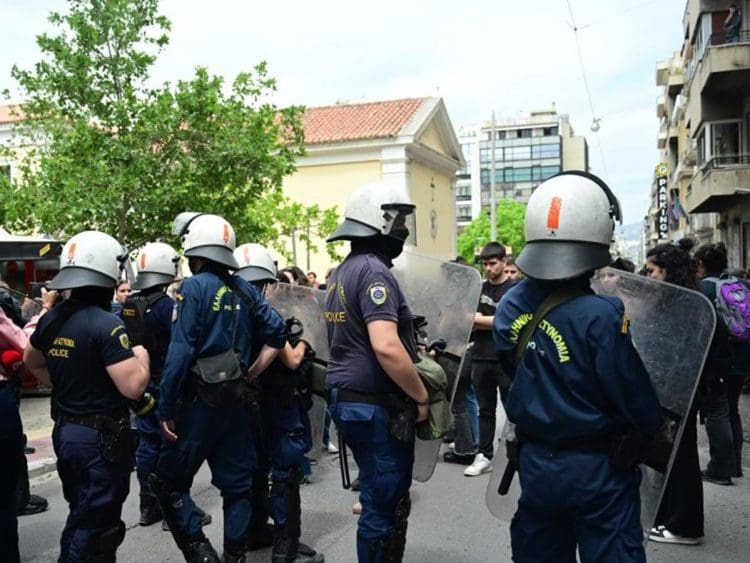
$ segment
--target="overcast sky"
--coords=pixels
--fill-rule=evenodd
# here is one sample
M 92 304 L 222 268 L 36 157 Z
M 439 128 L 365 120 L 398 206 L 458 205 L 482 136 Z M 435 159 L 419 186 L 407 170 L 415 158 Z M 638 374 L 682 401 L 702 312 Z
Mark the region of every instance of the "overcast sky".
M 154 82 L 191 78 L 195 66 L 203 66 L 230 81 L 239 71 L 251 69 L 260 59 L 268 61 L 270 73 L 278 79 L 277 104 L 329 105 L 338 101 L 374 101 L 402 97 L 443 96 L 454 126 L 490 118 L 492 110 L 500 117 L 513 117 L 556 104 L 558 112 L 569 114 L 576 133 L 588 136 L 592 170 L 607 180 L 623 203 L 625 223 L 641 220 L 647 210 L 652 172 L 657 161 L 655 101 L 659 92 L 655 85 L 655 62 L 666 59 L 680 47 L 685 0 L 482 0 L 382 0 L 376 3 L 337 0 L 254 2 L 235 0 L 162 0 L 161 10 L 173 23 L 170 43 L 152 70 Z M 0 0 L 0 89 L 15 87 L 8 74 L 13 63 L 29 69 L 39 57 L 34 36 L 47 28 L 46 17 L 50 10 L 65 11 L 65 0 Z M 589 131 L 592 115 L 583 81 L 568 5 L 573 9 L 595 113 L 602 120 L 599 134 Z

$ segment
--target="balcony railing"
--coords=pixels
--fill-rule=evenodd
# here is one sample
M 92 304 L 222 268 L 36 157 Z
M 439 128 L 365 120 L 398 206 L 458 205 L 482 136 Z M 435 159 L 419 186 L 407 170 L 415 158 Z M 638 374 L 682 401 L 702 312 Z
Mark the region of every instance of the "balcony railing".
M 712 46 L 722 45 L 736 43 L 741 43 L 750 42 L 750 30 L 744 30 L 746 31 L 741 31 L 736 35 L 738 39 L 730 41 L 732 42 L 727 41 L 726 33 L 722 31 L 711 34 L 709 41 L 709 45 Z
M 737 33 L 737 40 L 733 40 L 731 43 L 726 41 L 726 32 L 722 31 L 711 34 L 707 43 L 702 48 L 700 52 L 696 52 L 685 70 L 685 83 L 689 89 L 695 74 L 703 59 L 709 47 L 725 45 L 732 45 L 736 43 L 746 43 L 750 42 L 750 30 L 744 30 Z
M 459 223 L 465 223 L 463 222 L 469 223 L 473 220 L 472 219 L 471 215 L 457 215 L 455 220 Z
M 707 170 L 721 168 L 729 166 L 741 165 L 745 166 L 750 165 L 750 154 L 746 153 L 740 154 L 714 156 L 702 167 Z
M 456 194 L 456 201 L 467 201 L 471 200 L 472 197 L 471 194 L 466 195 L 462 194 L 458 194 L 457 196 Z

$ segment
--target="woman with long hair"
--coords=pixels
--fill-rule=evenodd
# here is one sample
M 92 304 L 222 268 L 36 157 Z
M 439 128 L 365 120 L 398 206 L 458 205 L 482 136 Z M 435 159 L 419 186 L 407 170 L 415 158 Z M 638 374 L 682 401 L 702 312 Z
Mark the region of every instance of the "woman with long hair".
M 649 539 L 656 542 L 689 545 L 699 545 L 704 535 L 703 491 L 697 444 L 697 414 L 701 401 L 696 399 L 687 414 L 682 437 L 678 447 L 656 519 L 654 528 L 649 532 Z M 647 253 L 646 273 L 651 278 L 699 291 L 696 263 L 684 249 L 676 245 L 665 243 L 655 247 Z M 723 361 L 727 338 L 726 332 L 717 324 L 708 357 L 700 378 L 698 396 L 704 395 L 709 380 L 728 365 Z

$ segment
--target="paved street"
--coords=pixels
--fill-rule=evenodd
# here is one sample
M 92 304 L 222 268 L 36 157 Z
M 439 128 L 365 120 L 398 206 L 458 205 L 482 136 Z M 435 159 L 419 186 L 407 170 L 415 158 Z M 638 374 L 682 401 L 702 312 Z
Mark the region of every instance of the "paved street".
M 485 508 L 484 497 L 488 476 L 464 478 L 460 467 L 440 462 L 431 481 L 424 484 L 415 483 L 412 489 L 413 506 L 405 561 L 419 563 L 454 562 L 477 563 L 510 561 L 508 526 L 494 519 Z M 705 484 L 706 524 L 706 542 L 700 547 L 665 546 L 648 545 L 649 561 L 668 563 L 702 563 L 744 561 L 750 550 L 750 477 L 736 480 L 732 488 Z M 354 559 L 356 519 L 350 512 L 357 495 L 341 489 L 337 456 L 315 451 L 320 462 L 313 468 L 313 484 L 303 488 L 303 540 L 324 552 L 329 563 L 351 563 Z M 47 562 L 56 560 L 59 536 L 67 511 L 55 471 L 34 478 L 32 492 L 48 497 L 51 507 L 47 513 L 19 518 L 22 561 Z M 170 536 L 157 525 L 146 528 L 137 526 L 137 483 L 133 475 L 130 496 L 125 506 L 124 519 L 128 527 L 128 534 L 118 553 L 118 562 L 182 561 Z M 214 545 L 221 546 L 221 499 L 209 483 L 210 475 L 205 466 L 196 478 L 193 493 L 198 503 L 214 516 L 214 522 L 205 529 Z M 34 399 L 25 403 L 24 412 L 44 412 L 45 399 Z M 249 555 L 249 562 L 266 562 L 271 558 L 268 550 Z M 743 412 L 750 413 L 750 397 L 742 396 Z M 745 474 L 750 475 L 748 459 L 746 455 Z M 703 442 L 701 454 L 705 457 L 707 445 Z

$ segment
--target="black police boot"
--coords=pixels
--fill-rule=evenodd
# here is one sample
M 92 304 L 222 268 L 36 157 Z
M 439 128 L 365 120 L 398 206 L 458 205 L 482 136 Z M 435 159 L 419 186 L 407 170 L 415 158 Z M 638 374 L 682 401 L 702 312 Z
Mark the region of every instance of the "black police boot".
M 240 541 L 234 541 L 234 542 L 225 540 L 224 546 L 223 563 L 246 563 L 245 553 L 246 549 L 244 538 Z
M 273 525 L 267 523 L 250 529 L 247 536 L 247 544 L 246 546 L 248 551 L 254 551 L 272 546 L 274 541 Z
M 38 514 L 47 510 L 48 508 L 48 501 L 43 497 L 37 495 L 31 494 L 27 502 L 24 506 L 20 506 L 17 511 L 17 516 L 21 516 Z
M 163 519 L 163 515 L 161 509 L 155 499 L 141 499 L 140 508 L 140 514 L 139 525 L 144 526 L 149 526 Z
M 298 540 L 286 536 L 281 533 L 277 533 L 274 538 L 274 544 L 272 554 L 272 563 L 324 563 L 325 557 L 307 545 L 299 543 Z
M 183 551 L 187 563 L 221 563 L 221 560 L 208 539 L 201 534 L 202 537 L 196 538 L 195 540 L 187 542 Z

